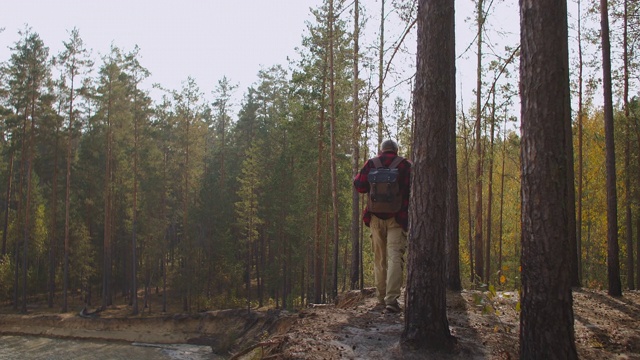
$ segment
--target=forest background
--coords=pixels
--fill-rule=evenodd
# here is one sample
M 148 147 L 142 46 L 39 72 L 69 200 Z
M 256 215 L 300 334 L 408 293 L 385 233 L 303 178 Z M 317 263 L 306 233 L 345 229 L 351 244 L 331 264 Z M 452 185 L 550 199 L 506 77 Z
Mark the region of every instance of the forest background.
M 110 305 L 122 298 L 138 313 L 138 295 L 145 303 L 152 292 L 180 301 L 184 311 L 243 306 L 301 307 L 308 303 L 329 301 L 340 291 L 372 285 L 371 259 L 367 229 L 360 224 L 362 198 L 355 198 L 351 184 L 353 174 L 387 137 L 399 141 L 402 155 L 411 158 L 413 74 L 415 70 L 415 1 L 363 2 L 356 19 L 353 3 L 337 1 L 333 17 L 324 1 L 312 10 L 298 47 L 287 63 L 263 67 L 246 90 L 224 75 L 217 79 L 185 78 L 179 85 L 158 83 L 146 67 L 141 47 L 122 48 L 115 42 L 97 57 L 82 40 L 82 28 L 68 29 L 68 38 L 54 46 L 45 43 L 35 28 L 3 29 L 19 33 L 2 64 L 0 75 L 0 187 L 1 223 L 0 299 L 26 312 L 28 302 L 47 300 L 50 306 L 68 310 L 68 303 Z M 508 26 L 508 3 L 478 0 L 467 2 L 468 19 L 457 22 L 459 62 L 473 66 L 460 66 L 457 136 L 460 272 L 464 287 L 491 285 L 507 289 L 519 288 L 520 228 L 520 151 L 518 79 L 518 36 Z M 607 239 L 604 138 L 601 103 L 598 3 L 586 1 L 573 3 L 570 35 L 577 225 L 580 282 L 589 288 L 606 287 Z M 639 83 L 636 48 L 640 32 L 637 2 L 624 17 L 621 2 L 613 1 L 610 8 L 616 113 L 616 157 L 618 174 L 620 254 L 623 283 L 630 289 L 640 286 L 640 262 L 633 261 L 640 228 L 640 128 L 637 96 Z M 621 55 L 625 46 L 630 50 L 626 68 Z M 203 92 L 199 82 L 215 85 Z

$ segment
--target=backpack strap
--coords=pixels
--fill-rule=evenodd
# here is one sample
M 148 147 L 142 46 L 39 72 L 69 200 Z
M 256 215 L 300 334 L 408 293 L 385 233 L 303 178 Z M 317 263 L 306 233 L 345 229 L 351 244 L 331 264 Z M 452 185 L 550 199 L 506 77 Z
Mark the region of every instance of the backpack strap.
M 397 156 L 392 162 L 389 166 L 390 169 L 393 169 L 397 167 L 404 159 L 403 157 L 399 156 Z
M 404 158 L 400 156 L 396 156 L 389 166 L 388 168 L 391 169 L 395 169 L 404 159 Z M 371 158 L 375 168 L 382 168 L 384 167 L 379 157 L 378 157 Z

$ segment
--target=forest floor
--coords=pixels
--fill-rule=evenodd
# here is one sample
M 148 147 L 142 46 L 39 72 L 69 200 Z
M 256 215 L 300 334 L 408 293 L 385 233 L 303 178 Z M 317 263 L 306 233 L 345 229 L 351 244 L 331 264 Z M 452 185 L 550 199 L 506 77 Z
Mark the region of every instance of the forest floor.
M 448 292 L 447 297 L 447 312 L 451 333 L 457 338 L 457 345 L 453 353 L 416 352 L 402 347 L 399 340 L 404 326 L 404 316 L 400 314 L 389 314 L 372 310 L 377 300 L 370 289 L 367 297 L 358 292 L 348 293 L 340 298 L 337 305 L 305 309 L 301 312 L 298 320 L 287 333 L 273 338 L 279 342 L 277 347 L 270 349 L 270 354 L 279 355 L 283 358 L 308 359 L 512 359 L 518 359 L 519 339 L 519 314 L 516 310 L 518 299 L 513 293 L 498 293 L 493 296 L 489 293 L 476 291 Z M 576 345 L 580 359 L 640 359 L 640 291 L 627 291 L 622 298 L 612 298 L 604 292 L 585 289 L 574 291 L 574 309 Z
M 33 306 L 26 315 L 20 315 L 5 307 L 0 308 L 0 334 L 19 334 L 81 339 L 95 339 L 130 342 L 153 343 L 186 343 L 210 345 L 217 354 L 215 358 L 254 359 L 513 359 L 518 359 L 519 314 L 517 308 L 517 296 L 507 292 L 490 293 L 477 291 L 448 292 L 447 297 L 447 311 L 451 332 L 458 342 L 453 353 L 416 351 L 400 346 L 400 338 L 404 325 L 404 314 L 388 314 L 380 310 L 374 310 L 376 300 L 373 289 L 343 293 L 335 304 L 311 306 L 295 313 L 262 309 L 248 313 L 246 309 L 217 311 L 188 315 L 131 315 L 127 306 L 111 307 L 94 318 L 82 318 L 76 313 L 58 314 Z M 580 359 L 640 359 L 640 291 L 627 291 L 621 298 L 612 298 L 602 291 L 582 289 L 574 291 L 574 311 L 576 346 Z

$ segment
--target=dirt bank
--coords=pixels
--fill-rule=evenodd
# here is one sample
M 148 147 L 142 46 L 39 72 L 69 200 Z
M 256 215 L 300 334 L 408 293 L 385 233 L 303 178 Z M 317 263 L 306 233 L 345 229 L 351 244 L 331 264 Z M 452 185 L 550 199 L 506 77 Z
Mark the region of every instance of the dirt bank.
M 134 343 L 179 344 L 194 344 L 211 346 L 214 352 L 228 355 L 232 349 L 249 346 L 265 334 L 287 332 L 290 317 L 283 316 L 277 311 L 248 312 L 244 310 L 227 310 L 206 312 L 192 315 L 114 317 L 107 310 L 94 317 L 88 318 L 82 317 L 77 314 L 30 314 L 26 315 L 8 314 L 0 315 L 0 334 L 28 335 L 75 339 L 118 341 Z

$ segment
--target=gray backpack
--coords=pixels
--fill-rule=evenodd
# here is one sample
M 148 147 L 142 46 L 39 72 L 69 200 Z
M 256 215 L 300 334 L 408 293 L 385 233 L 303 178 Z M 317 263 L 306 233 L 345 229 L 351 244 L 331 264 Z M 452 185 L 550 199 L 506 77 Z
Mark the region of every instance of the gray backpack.
M 370 187 L 368 198 L 368 210 L 373 213 L 396 213 L 401 209 L 402 203 L 402 195 L 400 191 L 398 180 L 399 174 L 397 167 L 404 159 L 398 155 L 388 167 L 384 167 L 381 162 L 380 158 L 376 157 L 372 159 L 373 163 L 375 167 L 369 171 L 368 180 Z

